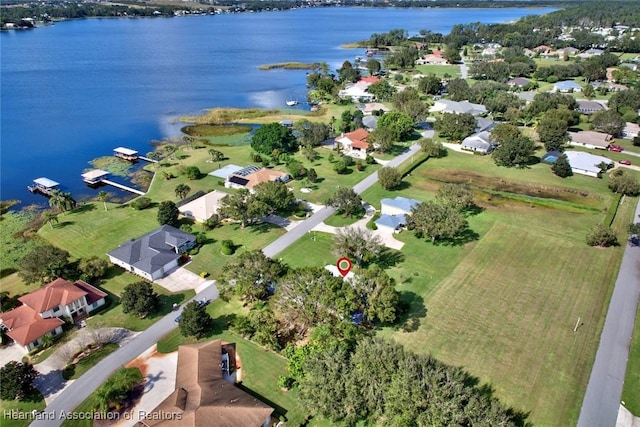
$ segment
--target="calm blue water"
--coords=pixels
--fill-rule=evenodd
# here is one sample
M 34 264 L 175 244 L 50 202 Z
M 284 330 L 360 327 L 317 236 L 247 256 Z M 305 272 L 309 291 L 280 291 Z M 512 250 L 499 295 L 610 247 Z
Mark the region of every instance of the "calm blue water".
M 13 31 L 0 33 L 1 62 L 0 199 L 20 199 L 24 203 L 45 202 L 44 198 L 27 192 L 26 187 L 35 178 L 44 176 L 59 182 L 78 199 L 94 196 L 96 192 L 84 186 L 80 175 L 93 158 L 109 155 L 117 145 L 132 148 L 144 154 L 152 150 L 150 141 L 177 134 L 171 119 L 181 114 L 197 112 L 213 107 L 283 107 L 288 98 L 305 99 L 305 72 L 281 70 L 261 71 L 256 68 L 262 64 L 289 61 L 327 61 L 334 70 L 363 51 L 341 49 L 339 44 L 368 38 L 370 34 L 400 28 L 415 34 L 422 28 L 446 34 L 455 23 L 481 22 L 490 23 L 511 21 L 526 15 L 548 13 L 554 9 L 391 9 L 323 8 L 266 13 L 150 19 L 92 19 L 64 22 L 30 31 Z

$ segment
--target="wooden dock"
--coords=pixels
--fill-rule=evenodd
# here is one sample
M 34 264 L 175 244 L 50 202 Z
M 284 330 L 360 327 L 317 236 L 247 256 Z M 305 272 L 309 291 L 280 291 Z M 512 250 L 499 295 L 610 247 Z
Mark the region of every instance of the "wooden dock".
M 151 159 L 147 157 L 138 155 L 138 159 L 152 163 L 158 163 L 158 161 L 156 160 Z
M 123 190 L 128 191 L 132 193 L 140 195 L 144 195 L 145 193 L 139 190 L 117 183 L 114 182 L 106 179 L 102 179 L 101 181 L 103 184 L 110 185 Z

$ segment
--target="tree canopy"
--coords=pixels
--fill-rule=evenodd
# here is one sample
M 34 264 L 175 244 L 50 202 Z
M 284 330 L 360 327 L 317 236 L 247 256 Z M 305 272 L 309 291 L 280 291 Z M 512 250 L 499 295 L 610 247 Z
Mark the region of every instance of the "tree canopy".
M 289 190 L 285 184 L 279 181 L 267 181 L 259 184 L 255 186 L 255 199 L 270 208 L 270 212 L 274 213 L 278 212 L 285 213 L 290 212 L 296 205 L 296 198 L 293 192 Z
M 42 245 L 36 247 L 26 255 L 23 259 L 19 261 L 19 271 L 18 275 L 28 284 L 37 283 L 42 283 L 53 280 L 58 277 L 64 276 L 68 268 L 70 254 L 66 251 L 50 245 Z
M 263 202 L 257 199 L 255 195 L 250 193 L 248 189 L 241 189 L 237 192 L 226 196 L 221 199 L 221 205 L 218 213 L 223 217 L 232 219 L 240 222 L 243 229 L 248 223 L 253 222 L 263 217 L 269 213 L 271 208 Z
M 459 142 L 473 133 L 476 127 L 476 119 L 472 114 L 466 113 L 461 114 L 449 113 L 444 113 L 435 123 L 435 129 L 439 131 L 440 135 L 446 138 L 450 141 Z
M 120 296 L 120 301 L 123 313 L 127 314 L 131 313 L 143 317 L 152 312 L 155 311 L 159 303 L 159 296 L 153 289 L 151 283 L 140 281 L 135 283 L 127 285 Z
M 409 230 L 414 230 L 418 237 L 426 236 L 430 238 L 432 242 L 443 239 L 448 240 L 453 239 L 458 236 L 466 230 L 468 226 L 467 221 L 461 213 L 453 207 L 432 201 L 426 201 L 412 208 L 411 214 L 407 219 L 407 226 Z
M 0 378 L 3 378 L 0 382 L 0 399 L 7 400 L 19 400 L 25 397 L 31 391 L 33 382 L 38 375 L 38 373 L 30 363 L 23 363 L 15 361 L 10 361 L 0 369 Z
M 389 167 L 382 167 L 378 172 L 378 180 L 382 188 L 386 190 L 390 190 L 398 188 L 402 182 L 402 176 L 397 168 Z
M 259 249 L 254 251 L 244 252 L 235 258 L 231 260 L 223 267 L 220 279 L 220 291 L 222 295 L 229 293 L 233 293 L 245 301 L 254 302 L 260 299 L 264 299 L 273 292 L 273 289 L 279 280 L 287 271 L 286 266 L 278 261 L 267 257 Z
M 334 242 L 333 253 L 338 257 L 346 257 L 351 259 L 358 265 L 364 265 L 375 262 L 382 255 L 384 247 L 379 236 L 374 235 L 370 230 L 356 227 L 345 227 L 338 230 L 334 237 Z
M 161 201 L 158 211 L 157 218 L 159 225 L 168 225 L 176 227 L 179 225 L 178 216 L 179 218 L 179 211 L 177 205 L 172 201 Z
M 180 332 L 184 336 L 193 336 L 198 339 L 203 338 L 211 326 L 213 321 L 206 309 L 205 305 L 197 301 L 191 301 L 183 309 L 179 323 Z
M 492 154 L 495 163 L 499 166 L 512 167 L 516 166 L 521 168 L 526 166 L 530 160 L 530 158 L 535 152 L 535 142 L 530 138 L 518 133 L 518 135 L 505 138 Z
M 335 194 L 327 200 L 326 205 L 336 208 L 337 212 L 346 216 L 352 217 L 364 214 L 364 208 L 362 205 L 362 199 L 352 188 L 344 187 L 339 187 Z
M 279 153 L 292 153 L 296 151 L 298 146 L 297 141 L 290 128 L 284 126 L 276 122 L 272 123 L 266 124 L 256 130 L 251 141 L 251 147 L 257 152 L 266 155 L 271 155 L 274 150 L 278 150 Z

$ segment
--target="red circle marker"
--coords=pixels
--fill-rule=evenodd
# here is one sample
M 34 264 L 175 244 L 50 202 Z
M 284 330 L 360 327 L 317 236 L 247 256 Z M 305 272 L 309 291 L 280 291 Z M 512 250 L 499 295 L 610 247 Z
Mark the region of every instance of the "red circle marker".
M 345 277 L 349 273 L 352 268 L 352 263 L 349 258 L 343 257 L 338 260 L 336 265 L 338 270 L 343 277 Z

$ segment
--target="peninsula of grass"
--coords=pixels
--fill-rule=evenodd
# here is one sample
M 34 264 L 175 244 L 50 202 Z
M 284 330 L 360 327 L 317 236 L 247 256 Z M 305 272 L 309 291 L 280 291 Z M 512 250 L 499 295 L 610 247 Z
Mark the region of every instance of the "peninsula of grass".
M 280 63 L 266 64 L 258 66 L 258 69 L 263 70 L 279 69 L 296 70 L 311 70 L 319 68 L 323 65 L 316 62 L 312 63 L 294 62 L 282 62 Z
M 250 133 L 252 129 L 251 126 L 243 125 L 220 125 L 198 124 L 196 125 L 188 125 L 181 128 L 181 130 L 184 134 L 195 137 L 212 137 L 225 136 Z
M 255 119 L 267 116 L 271 116 L 279 114 L 279 110 L 275 109 L 241 108 L 215 108 L 206 111 L 204 114 L 196 116 L 184 116 L 180 117 L 180 121 L 188 123 L 222 125 L 236 122 L 242 120 L 251 119 Z

